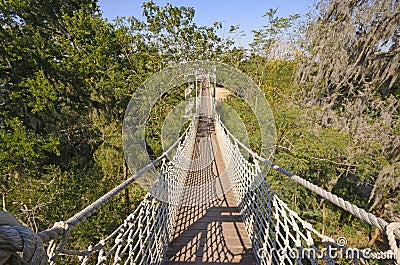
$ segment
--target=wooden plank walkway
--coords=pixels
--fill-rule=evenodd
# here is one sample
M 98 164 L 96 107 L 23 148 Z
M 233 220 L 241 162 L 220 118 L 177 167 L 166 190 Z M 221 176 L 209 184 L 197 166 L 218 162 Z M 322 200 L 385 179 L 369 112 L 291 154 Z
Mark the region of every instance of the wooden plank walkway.
M 188 177 L 186 183 L 187 189 L 182 198 L 183 202 L 178 217 L 174 238 L 170 244 L 166 264 L 252 264 L 257 264 L 243 223 L 235 201 L 231 191 L 224 194 L 227 187 L 228 177 L 223 174 L 225 167 L 213 128 L 211 118 L 200 117 L 195 148 Z

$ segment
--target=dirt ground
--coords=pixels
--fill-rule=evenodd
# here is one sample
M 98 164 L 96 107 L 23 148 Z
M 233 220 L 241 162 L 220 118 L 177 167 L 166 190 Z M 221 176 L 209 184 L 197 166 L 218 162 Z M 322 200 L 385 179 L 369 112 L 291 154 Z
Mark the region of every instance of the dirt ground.
M 219 100 L 223 100 L 229 95 L 233 93 L 229 90 L 225 88 L 221 87 L 217 87 L 216 90 L 216 99 Z

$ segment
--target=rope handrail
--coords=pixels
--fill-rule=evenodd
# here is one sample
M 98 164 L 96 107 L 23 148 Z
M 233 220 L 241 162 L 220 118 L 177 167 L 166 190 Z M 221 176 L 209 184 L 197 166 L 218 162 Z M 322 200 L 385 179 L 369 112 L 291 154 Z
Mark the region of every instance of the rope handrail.
M 113 198 L 131 184 L 139 177 L 141 176 L 159 162 L 166 158 L 169 153 L 182 141 L 190 129 L 190 125 L 179 138 L 176 142 L 172 144 L 169 148 L 153 161 L 148 164 L 139 170 L 129 178 L 108 192 L 76 214 L 65 221 L 56 222 L 52 227 L 43 231 L 37 233 L 40 237 L 42 239 L 43 243 L 47 243 L 58 238 L 62 236 L 61 241 L 58 246 L 55 250 L 52 258 L 50 259 L 53 260 L 60 253 L 62 252 L 65 245 L 66 245 L 68 236 L 73 227 L 77 225 L 93 214 L 95 212 L 110 201 Z M 195 122 L 195 118 L 193 118 L 191 122 Z
M 215 128 L 219 145 L 232 183 L 232 190 L 254 250 L 259 264 L 306 264 L 302 261 L 308 261 L 312 264 L 335 264 L 335 260 L 339 258 L 351 259 L 354 264 L 360 264 L 369 259 L 378 259 L 382 258 L 395 260 L 395 264 L 400 264 L 400 250 L 395 234 L 399 229 L 400 223 L 390 223 L 385 225 L 384 220 L 366 212 L 353 205 L 286 170 L 276 165 L 269 160 L 254 152 L 236 138 L 222 123 L 217 114 Z M 346 246 L 347 240 L 341 237 L 335 239 L 320 233 L 308 222 L 286 204 L 279 197 L 271 188 L 260 167 L 261 162 L 296 180 L 300 184 L 324 197 L 328 197 L 329 194 L 338 200 L 338 207 L 342 202 L 346 202 L 342 208 L 348 206 L 350 210 L 344 209 L 359 217 L 364 216 L 363 220 L 368 218 L 370 224 L 374 225 L 373 220 L 382 226 L 387 235 L 390 250 L 374 252 L 369 248 L 362 249 Z M 241 147 L 254 158 L 252 162 L 242 152 Z M 358 215 L 352 212 L 358 211 Z
M 319 195 L 325 199 L 338 206 L 344 210 L 352 214 L 383 231 L 386 231 L 389 223 L 383 219 L 374 215 L 374 214 L 368 212 L 328 191 L 293 173 L 288 170 L 277 165 L 271 161 L 259 155 L 237 139 L 225 126 L 218 117 L 216 120 L 226 132 L 233 140 L 236 143 L 256 159 L 261 162 L 296 181 L 298 183 L 304 187 Z M 400 228 L 396 228 L 393 232 L 397 239 L 400 239 Z

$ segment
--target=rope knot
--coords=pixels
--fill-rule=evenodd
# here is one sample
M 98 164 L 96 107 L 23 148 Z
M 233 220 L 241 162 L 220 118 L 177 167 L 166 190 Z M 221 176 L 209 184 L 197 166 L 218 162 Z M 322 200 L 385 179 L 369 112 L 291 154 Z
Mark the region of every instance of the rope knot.
M 41 265 L 48 264 L 48 258 L 41 237 L 33 232 L 28 228 L 20 225 L 16 218 L 9 213 L 0 211 L 0 264 L 24 264 L 35 265 L 39 264 Z
M 389 244 L 395 255 L 396 263 L 399 265 L 400 265 L 400 248 L 397 244 L 396 239 L 394 232 L 396 229 L 400 229 L 400 222 L 392 222 L 386 226 L 386 232 L 388 236 L 388 238 Z
M 59 228 L 65 231 L 69 230 L 69 224 L 63 221 L 58 221 L 60 222 L 55 222 L 53 226 L 55 228 Z
M 56 222 L 54 223 L 52 228 L 48 229 L 43 231 L 38 234 L 41 238 L 44 243 L 47 243 L 51 241 L 52 240 L 54 240 L 67 233 L 70 231 L 71 227 L 68 223 L 61 221 L 60 222 Z

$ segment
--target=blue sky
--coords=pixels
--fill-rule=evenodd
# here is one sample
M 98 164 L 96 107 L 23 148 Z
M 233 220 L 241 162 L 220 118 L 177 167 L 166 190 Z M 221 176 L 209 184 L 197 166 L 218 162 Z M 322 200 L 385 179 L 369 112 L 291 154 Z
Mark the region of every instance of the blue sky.
M 266 19 L 261 16 L 270 8 L 278 8 L 278 16 L 284 17 L 294 13 L 305 14 L 310 7 L 312 2 L 311 0 L 280 0 L 276 1 L 258 0 L 245 0 L 241 1 L 227 0 L 154 0 L 155 3 L 161 6 L 170 3 L 175 6 L 190 6 L 195 8 L 195 15 L 194 22 L 201 27 L 202 25 L 211 26 L 216 21 L 222 21 L 225 29 L 219 31 L 220 36 L 226 35 L 229 30 L 230 25 L 240 25 L 240 28 L 246 36 L 241 38 L 241 45 L 246 46 L 252 39 L 251 29 L 259 29 L 266 23 Z M 99 5 L 104 17 L 111 21 L 118 16 L 133 16 L 138 18 L 142 18 L 142 11 L 141 4 L 146 1 L 138 0 L 99 0 Z

